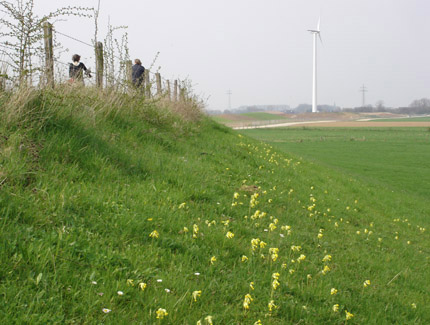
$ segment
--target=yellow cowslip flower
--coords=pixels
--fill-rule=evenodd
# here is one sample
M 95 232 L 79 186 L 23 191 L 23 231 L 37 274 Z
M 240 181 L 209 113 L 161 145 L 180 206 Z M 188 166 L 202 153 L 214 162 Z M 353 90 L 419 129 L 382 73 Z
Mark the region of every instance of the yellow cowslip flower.
M 303 261 L 307 258 L 306 257 L 304 254 L 301 254 L 297 259 L 299 263 L 302 261 Z
M 257 320 L 253 325 L 262 325 L 262 324 L 261 320 Z
M 277 307 L 274 302 L 274 300 L 271 300 L 268 304 L 269 312 L 271 312 L 275 309 L 277 308 Z
M 155 230 L 154 231 L 150 233 L 149 237 L 154 238 L 158 238 L 159 237 L 159 233 Z
M 354 315 L 346 310 L 345 309 L 346 316 L 346 320 L 349 320 L 354 317 Z
M 207 316 L 205 319 L 205 320 L 208 325 L 212 325 L 213 323 L 212 316 Z
M 259 248 L 263 248 L 268 244 L 263 241 L 261 241 L 259 245 L 261 247 Z
M 280 284 L 280 282 L 276 279 L 275 280 L 274 279 L 272 283 L 272 287 L 275 291 L 277 288 Z
M 238 203 L 236 202 L 234 202 L 230 205 L 233 207 L 237 206 Z
M 291 248 L 292 252 L 293 251 L 299 252 L 301 250 L 301 246 L 292 245 Z
M 307 279 L 310 280 L 312 279 L 312 275 L 311 274 L 307 274 Z
M 244 300 L 243 305 L 244 309 L 247 309 L 248 310 L 250 306 L 251 301 L 253 301 L 253 299 L 250 294 L 246 294 Z
M 322 271 L 323 276 L 324 275 L 330 271 L 330 268 L 326 265 L 325 265 L 323 270 Z
M 332 306 L 332 310 L 335 312 L 338 312 L 339 308 L 339 304 L 336 304 Z
M 330 290 L 331 295 L 333 295 L 337 294 L 338 290 L 334 288 L 331 288 L 331 292 Z
M 323 259 L 322 260 L 323 262 L 327 262 L 331 261 L 332 257 L 331 255 L 325 255 Z
M 132 286 L 134 286 L 134 280 L 132 279 L 127 279 L 127 285 Z
M 210 260 L 211 265 L 213 265 L 217 260 L 215 256 L 212 256 Z
M 192 296 L 192 297 L 195 303 L 197 300 L 197 298 L 201 296 L 201 290 L 197 290 L 199 291 L 193 291 Z
M 292 275 L 295 271 L 294 269 L 289 269 L 289 273 Z
M 279 248 L 269 248 L 269 253 L 272 254 L 278 254 L 279 250 Z
M 370 280 L 365 280 L 363 284 L 364 287 L 370 286 Z
M 280 276 L 281 275 L 277 272 L 272 274 L 272 278 L 278 280 Z
M 239 193 L 235 192 L 233 196 L 234 199 L 238 199 L 239 197 Z
M 185 202 L 181 203 L 178 207 L 178 209 L 183 209 L 186 205 L 186 203 Z
M 254 290 L 254 282 L 250 282 L 249 287 L 252 289 L 250 290 Z
M 248 257 L 244 255 L 243 255 L 241 259 L 242 262 L 244 262 L 248 261 Z
M 356 231 L 356 234 L 359 235 L 362 233 L 360 231 Z
M 287 265 L 286 263 L 282 263 L 281 267 L 284 269 L 288 266 Z
M 334 226 L 335 224 L 335 227 L 337 227 L 339 226 L 338 222 L 335 222 Z
M 193 227 L 193 238 L 197 238 L 198 232 L 199 232 L 199 228 L 197 224 L 194 224 Z
M 260 243 L 260 239 L 256 238 L 257 239 L 253 239 L 251 240 L 252 250 L 254 251 L 259 247 Z
M 147 286 L 147 284 L 143 282 L 140 282 L 139 285 L 139 287 L 143 292 Z
M 274 231 L 277 227 L 274 223 L 270 223 L 269 226 L 270 231 Z
M 185 233 L 189 232 L 189 229 L 187 227 L 183 227 L 183 232 Z
M 230 220 L 224 220 L 226 221 L 221 221 L 221 222 L 224 226 L 228 226 L 230 222 Z
M 317 238 L 320 239 L 324 236 L 323 235 L 322 233 L 318 233 Z
M 417 308 L 417 305 L 414 303 L 412 303 L 411 306 L 414 310 L 415 309 Z
M 234 237 L 234 233 L 233 233 L 229 231 L 226 233 L 226 237 L 229 239 L 232 239 Z
M 281 226 L 281 230 L 282 230 L 286 231 L 291 229 L 291 226 L 287 225 L 283 226 Z
M 278 254 L 274 253 L 275 254 L 271 254 L 271 258 L 274 263 L 277 259 L 278 257 Z
M 165 309 L 161 308 L 159 308 L 156 312 L 156 318 L 158 319 L 162 319 L 168 315 L 167 311 Z
M 202 324 L 201 320 L 198 320 L 196 324 L 197 325 L 202 325 Z

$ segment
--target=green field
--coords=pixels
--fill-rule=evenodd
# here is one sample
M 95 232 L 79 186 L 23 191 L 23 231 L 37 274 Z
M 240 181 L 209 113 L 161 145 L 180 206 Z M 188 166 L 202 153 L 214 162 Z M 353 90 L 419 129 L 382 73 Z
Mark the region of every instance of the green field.
M 379 122 L 428 122 L 430 121 L 430 117 L 415 117 L 411 118 L 401 118 L 383 119 L 376 119 L 370 121 Z
M 286 152 L 291 152 L 338 170 L 370 183 L 376 183 L 399 192 L 412 195 L 418 195 L 424 198 L 430 197 L 430 131 L 426 128 L 371 128 L 367 129 L 359 128 L 286 128 L 282 129 L 261 129 L 244 131 L 245 134 L 272 144 Z
M 429 137 L 425 130 L 367 130 L 364 135 L 358 130 L 331 131 L 299 129 L 237 133 L 203 116 L 192 100 L 171 103 L 124 94 L 102 92 L 89 88 L 81 89 L 57 87 L 53 90 L 32 90 L 0 94 L 0 324 L 7 324 L 245 324 L 429 324 L 430 252 L 428 189 L 426 172 L 420 172 L 428 153 L 417 156 L 419 150 L 427 148 Z M 366 175 L 359 159 L 370 161 L 380 170 L 382 165 L 405 172 L 407 162 L 418 176 L 413 183 L 403 179 L 390 183 L 383 177 Z M 371 144 L 375 154 L 385 148 L 388 155 L 396 148 L 397 167 L 391 167 L 368 152 L 366 160 L 354 152 Z M 336 164 L 344 152 L 350 152 L 344 161 L 357 164 L 349 169 Z M 265 139 L 274 145 L 255 140 L 243 134 Z M 415 159 L 406 160 L 402 152 L 409 152 Z

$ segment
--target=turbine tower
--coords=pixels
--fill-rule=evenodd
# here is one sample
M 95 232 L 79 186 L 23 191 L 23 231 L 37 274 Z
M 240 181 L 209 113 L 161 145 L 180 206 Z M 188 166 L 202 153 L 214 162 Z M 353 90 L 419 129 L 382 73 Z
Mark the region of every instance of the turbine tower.
M 320 19 L 319 17 L 317 28 L 316 30 L 307 30 L 312 33 L 313 37 L 313 82 L 312 103 L 312 112 L 315 113 L 317 112 L 317 34 L 320 39 L 321 43 L 322 41 L 320 33 Z

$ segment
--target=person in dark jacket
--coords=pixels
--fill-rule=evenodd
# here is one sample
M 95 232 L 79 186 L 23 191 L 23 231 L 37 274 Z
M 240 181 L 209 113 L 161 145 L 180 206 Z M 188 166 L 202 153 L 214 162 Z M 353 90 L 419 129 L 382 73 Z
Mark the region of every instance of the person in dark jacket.
M 142 65 L 142 61 L 141 63 L 140 59 L 135 59 L 135 63 L 132 68 L 132 82 L 135 87 L 139 88 L 142 84 L 144 79 L 144 75 L 145 69 Z
M 92 77 L 91 76 L 90 72 L 82 62 L 80 62 L 80 58 L 81 58 L 78 54 L 74 54 L 72 58 L 73 64 L 72 62 L 69 66 L 69 74 L 70 80 L 71 82 L 78 81 L 83 83 L 83 73 L 84 73 L 90 77 Z

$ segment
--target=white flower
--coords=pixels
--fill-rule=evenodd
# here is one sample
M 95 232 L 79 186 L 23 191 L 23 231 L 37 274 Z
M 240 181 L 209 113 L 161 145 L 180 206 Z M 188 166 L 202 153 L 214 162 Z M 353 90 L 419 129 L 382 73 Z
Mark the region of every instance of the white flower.
M 97 282 L 95 281 L 90 282 L 94 285 L 97 285 Z
M 103 313 L 107 313 L 106 314 L 111 312 L 111 310 L 106 308 L 104 308 L 102 309 Z
M 199 276 L 201 274 L 199 272 L 195 272 L 194 275 Z
M 157 282 L 161 283 L 163 280 L 161 279 L 157 279 Z
M 168 293 L 170 293 L 170 289 L 166 288 L 165 287 L 165 291 Z
M 117 294 L 121 296 L 125 294 L 121 291 L 117 291 Z

